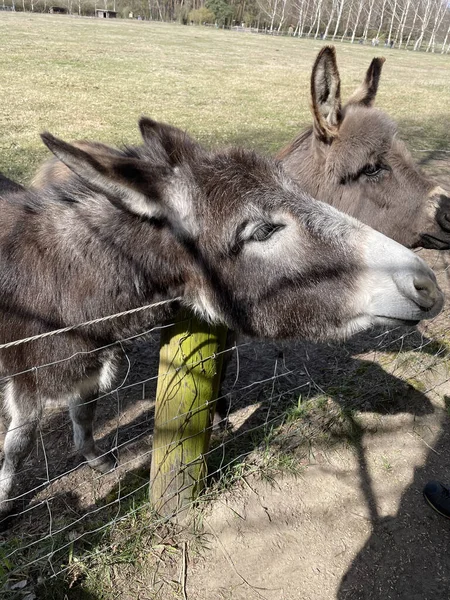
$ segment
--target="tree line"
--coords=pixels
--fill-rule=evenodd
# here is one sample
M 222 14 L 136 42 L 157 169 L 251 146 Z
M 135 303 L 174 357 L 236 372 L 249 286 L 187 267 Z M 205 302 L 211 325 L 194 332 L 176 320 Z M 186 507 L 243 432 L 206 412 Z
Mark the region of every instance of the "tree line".
M 47 12 L 56 5 L 71 14 L 92 15 L 100 8 L 116 11 L 118 17 L 180 22 L 184 24 L 210 24 L 219 27 L 230 27 L 249 28 L 271 34 L 284 34 L 301 37 L 308 37 L 339 41 L 348 40 L 353 43 L 372 43 L 375 47 L 381 43 L 390 47 L 446 53 L 450 53 L 450 0 L 0 0 L 0 9 Z

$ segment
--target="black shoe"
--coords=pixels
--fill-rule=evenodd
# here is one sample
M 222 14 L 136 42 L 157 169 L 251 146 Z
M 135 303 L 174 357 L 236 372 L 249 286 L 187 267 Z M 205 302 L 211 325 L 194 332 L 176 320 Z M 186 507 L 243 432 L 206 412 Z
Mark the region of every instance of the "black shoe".
M 435 481 L 432 481 L 427 483 L 423 490 L 423 494 L 425 499 L 431 507 L 443 517 L 450 519 L 450 488 L 439 482 Z

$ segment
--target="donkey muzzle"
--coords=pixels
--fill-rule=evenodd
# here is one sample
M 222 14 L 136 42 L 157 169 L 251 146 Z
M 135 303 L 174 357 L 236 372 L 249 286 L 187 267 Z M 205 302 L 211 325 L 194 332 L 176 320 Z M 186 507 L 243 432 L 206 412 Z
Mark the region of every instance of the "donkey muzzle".
M 435 188 L 431 193 L 429 197 L 433 205 L 435 211 L 434 216 L 434 224 L 430 231 L 421 232 L 419 245 L 425 248 L 430 249 L 443 250 L 450 249 L 450 196 L 441 188 Z

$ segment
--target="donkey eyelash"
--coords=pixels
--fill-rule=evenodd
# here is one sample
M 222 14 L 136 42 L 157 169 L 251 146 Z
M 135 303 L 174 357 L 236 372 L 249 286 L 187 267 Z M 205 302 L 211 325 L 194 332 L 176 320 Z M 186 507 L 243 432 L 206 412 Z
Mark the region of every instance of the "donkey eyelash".
M 248 239 L 250 241 L 255 241 L 260 242 L 264 241 L 268 239 L 277 231 L 278 231 L 284 227 L 284 225 L 271 223 L 266 222 L 260 225 L 256 228 Z
M 357 181 L 360 177 L 364 175 L 367 179 L 369 181 L 373 183 L 378 182 L 383 173 L 390 170 L 389 167 L 379 163 L 374 164 L 367 164 L 357 172 L 352 174 L 347 174 L 346 176 L 342 177 L 340 183 L 344 185 L 351 182 Z
M 269 239 L 275 233 L 286 226 L 283 224 L 277 224 L 269 222 L 262 222 L 250 229 L 248 224 L 242 225 L 237 234 L 234 242 L 231 246 L 231 254 L 238 254 L 242 249 L 245 243 L 253 241 L 256 242 L 263 242 Z

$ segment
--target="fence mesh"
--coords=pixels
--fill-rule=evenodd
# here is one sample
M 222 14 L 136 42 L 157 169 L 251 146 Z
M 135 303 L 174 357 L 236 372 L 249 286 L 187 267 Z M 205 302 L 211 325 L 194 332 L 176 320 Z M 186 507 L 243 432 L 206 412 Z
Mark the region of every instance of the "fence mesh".
M 232 358 L 221 391 L 209 449 L 204 458 L 208 466 L 203 499 L 218 493 L 224 484 L 253 472 L 269 477 L 283 469 L 299 471 L 322 444 L 358 444 L 358 413 L 408 411 L 413 404 L 417 410 L 428 411 L 427 395 L 448 381 L 450 364 L 449 309 L 445 309 L 437 319 L 416 329 L 398 328 L 384 332 L 374 331 L 359 335 L 345 344 L 280 343 L 240 340 L 228 351 Z M 14 497 L 15 516 L 2 536 L 0 551 L 0 573 L 2 589 L 10 594 L 27 589 L 29 583 L 68 573 L 74 582 L 79 575 L 80 556 L 85 562 L 128 540 L 139 540 L 148 535 L 165 536 L 167 521 L 153 513 L 149 501 L 149 472 L 151 460 L 160 326 L 118 343 L 122 354 L 122 365 L 115 387 L 98 399 L 95 438 L 105 452 L 113 452 L 118 458 L 118 467 L 110 473 L 100 474 L 90 469 L 73 448 L 71 423 L 66 406 L 49 407 L 39 425 L 35 448 L 19 475 Z M 422 250 L 421 255 L 434 268 L 443 289 L 448 290 L 448 255 Z M 36 376 L 49 365 L 32 365 Z

